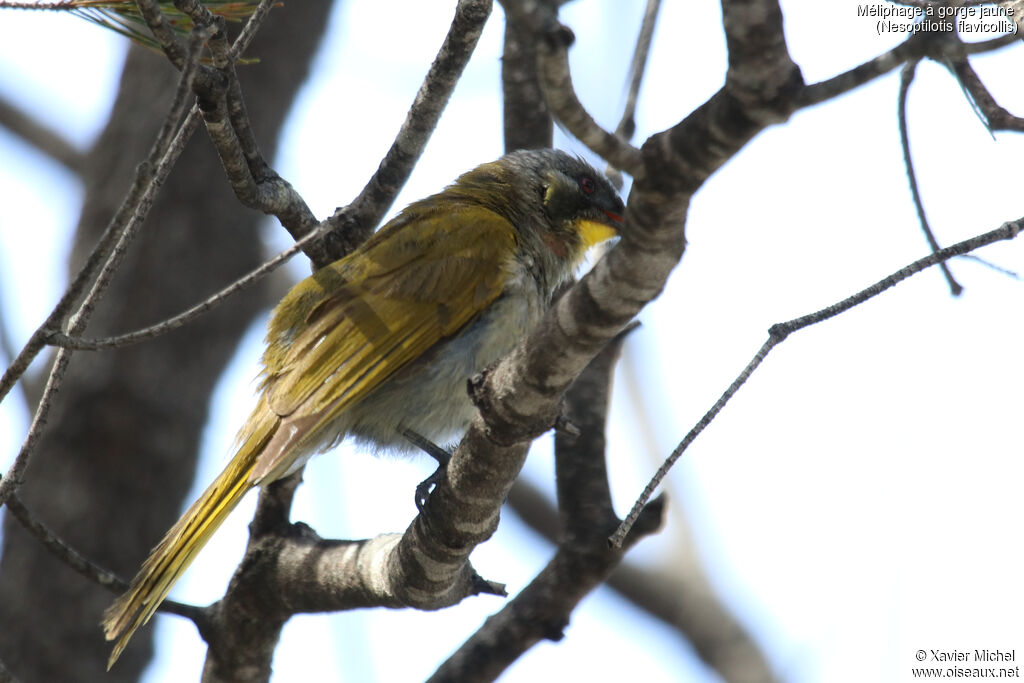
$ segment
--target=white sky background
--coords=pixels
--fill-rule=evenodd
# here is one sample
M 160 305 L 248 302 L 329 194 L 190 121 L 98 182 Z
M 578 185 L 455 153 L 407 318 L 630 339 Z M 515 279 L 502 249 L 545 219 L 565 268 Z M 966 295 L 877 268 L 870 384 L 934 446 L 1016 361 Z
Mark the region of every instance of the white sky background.
M 950 265 L 966 291 L 955 300 L 934 268 L 849 313 L 794 335 L 777 349 L 672 472 L 668 526 L 629 556 L 669 574 L 685 553 L 698 552 L 721 595 L 758 640 L 781 678 L 788 681 L 910 681 L 916 649 L 1013 649 L 1024 658 L 1021 436 L 1024 284 L 973 262 L 959 259 Z M 618 371 L 609 436 L 613 494 L 623 515 L 657 465 L 749 360 L 772 325 L 833 303 L 927 253 L 903 174 L 895 114 L 898 77 L 894 74 L 760 134 L 695 196 L 687 227 L 688 251 L 662 296 L 644 311 Z M 397 23 L 394 3 L 346 0 L 335 14 L 314 75 L 296 105 L 275 166 L 323 217 L 355 196 L 386 150 L 450 22 L 454 1 L 404 2 Z M 910 94 L 911 145 L 929 216 L 940 243 L 951 244 L 1024 214 L 1019 180 L 1024 136 L 987 133 L 944 68 L 925 62 Z M 502 603 L 485 596 L 438 613 L 376 610 L 294 618 L 288 625 L 274 663 L 278 681 L 346 681 L 410 681 L 424 678 Z M 122 39 L 68 16 L 6 11 L 0 14 L 0 92 L 83 144 L 90 142 L 106 118 L 124 49 Z M 77 181 L 0 129 L 0 301 L 8 334 L 20 345 L 45 315 L 63 287 L 68 234 L 75 224 L 82 191 Z M 599 590 L 575 613 L 564 642 L 537 646 L 505 675 L 504 681 L 549 680 L 587 663 L 595 680 L 716 681 L 674 635 L 606 590 Z M 431 470 L 431 463 L 376 459 L 346 451 L 310 464 L 294 514 L 326 536 L 361 537 L 404 529 L 413 515 L 412 488 Z M 665 1 L 638 113 L 638 141 L 677 122 L 721 86 L 726 62 L 718 4 Z M 503 21 L 497 4 L 480 46 L 396 208 L 439 189 L 462 171 L 501 154 L 500 56 Z M 626 72 L 644 2 L 585 0 L 566 5 L 562 17 L 578 36 L 571 57 L 580 97 L 601 123 L 614 127 L 624 99 Z M 857 18 L 855 1 L 783 1 L 790 49 L 809 83 L 837 74 L 896 45 L 900 36 L 875 34 L 875 19 Z M 235 429 L 249 409 L 262 329 L 255 327 L 217 391 L 196 493 L 224 463 Z M 507 513 L 496 536 L 472 555 L 478 571 L 518 592 L 546 562 L 553 550 Z M 252 502 L 248 498 L 175 590 L 178 599 L 202 602 L 218 598 L 241 553 Z M 148 683 L 197 679 L 205 647 L 189 624 L 172 616 L 156 618 L 161 654 L 146 676 Z M 1019 48 L 971 60 L 1001 105 L 1024 115 Z M 23 436 L 28 415 L 14 393 L 0 408 L 0 465 L 6 468 Z M 978 255 L 1024 273 L 1024 248 L 1019 241 L 991 246 Z M 546 441 L 534 448 L 525 475 L 550 488 L 552 464 Z M 387 23 L 393 55 L 379 54 L 380 27 Z M 282 229 L 267 229 L 275 249 L 288 245 Z M 582 145 L 559 135 L 558 146 L 583 153 Z M 351 92 L 373 107 L 351 107 Z

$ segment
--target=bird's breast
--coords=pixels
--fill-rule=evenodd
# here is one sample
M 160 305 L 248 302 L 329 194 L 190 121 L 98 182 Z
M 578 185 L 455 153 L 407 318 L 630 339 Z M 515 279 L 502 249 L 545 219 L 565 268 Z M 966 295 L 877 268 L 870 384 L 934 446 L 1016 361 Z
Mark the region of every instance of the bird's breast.
M 467 392 L 467 380 L 511 351 L 515 345 L 539 320 L 547 306 L 547 296 L 537 288 L 537 279 L 518 264 L 512 267 L 502 293 L 456 335 L 440 341 L 385 381 L 362 400 L 339 417 L 341 431 L 375 450 L 392 450 L 409 451 L 414 449 L 401 434 L 402 429 L 410 429 L 438 444 L 444 444 L 457 437 L 467 428 L 475 412 Z

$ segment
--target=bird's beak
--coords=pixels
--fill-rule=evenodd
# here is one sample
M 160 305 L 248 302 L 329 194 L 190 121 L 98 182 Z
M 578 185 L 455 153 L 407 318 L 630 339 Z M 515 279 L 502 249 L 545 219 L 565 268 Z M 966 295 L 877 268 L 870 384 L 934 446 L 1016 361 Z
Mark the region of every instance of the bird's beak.
M 578 222 L 578 230 L 583 242 L 584 248 L 589 248 L 604 241 L 618 236 L 618 226 L 622 221 L 622 216 L 607 210 L 602 210 L 608 217 L 610 221 L 582 220 Z

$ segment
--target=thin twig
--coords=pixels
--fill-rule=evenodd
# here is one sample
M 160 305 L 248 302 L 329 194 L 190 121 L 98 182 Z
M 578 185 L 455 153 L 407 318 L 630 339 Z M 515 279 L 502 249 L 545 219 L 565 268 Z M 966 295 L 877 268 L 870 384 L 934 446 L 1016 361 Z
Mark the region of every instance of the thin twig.
M 17 353 L 15 343 L 10 335 L 11 329 L 9 325 L 0 325 L 0 362 L 7 363 L 13 361 Z M 4 310 L 4 300 L 3 291 L 0 291 L 0 321 L 9 319 Z M 3 283 L 0 283 L 1 288 Z
M 153 150 L 168 150 L 179 127 L 178 123 L 182 118 L 191 100 L 192 87 L 200 65 L 200 57 L 203 46 L 210 33 L 208 28 L 198 28 L 189 35 L 185 60 L 168 113 L 159 130 L 153 144 Z
M 574 40 L 572 32 L 566 27 L 556 22 L 539 44 L 538 75 L 545 99 L 558 120 L 578 139 L 590 149 L 616 167 L 636 178 L 644 172 L 639 150 L 617 135 L 602 128 L 585 109 L 575 93 L 568 61 L 568 48 Z
M 37 540 L 58 559 L 84 577 L 114 593 L 120 593 L 128 588 L 128 583 L 114 573 L 90 560 L 76 550 L 45 525 L 36 519 L 16 494 L 8 498 L 6 504 L 12 515 L 30 535 Z M 199 607 L 167 599 L 161 606 L 163 611 L 195 620 L 202 611 Z
M 84 330 L 93 309 L 123 257 L 128 245 L 147 215 L 157 192 L 198 124 L 198 117 L 193 109 L 173 140 L 157 139 L 163 146 L 154 145 L 146 159 L 137 169 L 136 179 L 93 253 L 44 324 L 37 329 L 0 381 L 0 399 L 5 394 L 43 347 L 50 330 L 62 327 L 64 317 L 98 268 L 99 272 L 78 309 L 68 320 L 68 332 L 74 336 Z M 60 349 L 57 355 L 22 447 L 0 484 L 0 506 L 20 485 L 25 468 L 45 425 L 53 398 L 58 390 L 72 353 L 71 349 Z M 168 113 L 168 118 L 179 119 L 185 99 L 175 97 L 175 108 Z M 191 70 L 186 69 L 178 89 L 188 89 Z
M 208 298 L 183 312 L 151 326 L 116 336 L 94 339 L 71 336 L 55 329 L 48 338 L 48 343 L 59 347 L 90 351 L 128 346 L 154 338 L 164 333 L 181 327 L 220 304 L 233 295 L 246 289 L 280 266 L 302 250 L 307 244 L 321 236 L 319 231 L 309 234 L 275 257 Z
M 1014 239 L 1024 228 L 1024 217 L 1004 224 L 996 229 L 944 248 L 910 264 L 870 286 L 841 301 L 810 314 L 770 326 L 768 339 L 717 401 L 686 435 L 666 459 L 642 492 L 624 521 L 609 539 L 609 543 L 616 547 L 620 547 L 640 512 L 671 468 L 687 448 L 710 423 L 757 368 L 772 349 L 794 332 L 814 324 L 830 319 L 878 295 L 924 269 L 998 241 Z
M 516 21 L 506 21 L 504 42 L 501 60 L 502 97 L 503 101 L 503 136 L 505 153 L 519 149 L 551 148 L 553 142 L 553 121 L 545 102 L 537 77 L 537 37 Z
M 208 31 L 213 66 L 199 64 L 194 82 L 194 89 L 202 105 L 201 109 L 208 133 L 216 148 L 226 175 L 237 198 L 245 206 L 275 216 L 297 240 L 316 229 L 318 222 L 300 194 L 272 170 L 261 155 L 246 112 L 240 87 L 234 68 L 234 55 L 244 46 L 266 14 L 267 6 L 262 5 L 249 21 L 240 41 L 234 47 L 227 44 L 223 18 L 212 14 L 197 0 L 175 0 L 176 7 L 190 17 L 196 26 Z M 148 7 L 143 15 L 153 33 L 159 32 L 165 19 L 153 0 L 138 0 L 140 7 L 144 4 Z M 170 62 L 180 69 L 180 61 L 175 57 L 181 49 L 169 38 L 161 43 Z
M 192 113 L 178 132 L 178 148 L 173 152 L 173 160 L 168 154 L 173 148 L 168 133 L 183 114 L 187 101 L 185 95 L 191 88 L 196 71 L 186 64 L 166 119 L 157 135 L 146 159 L 137 167 L 131 187 L 83 266 L 74 277 L 57 304 L 46 319 L 36 330 L 0 378 L 0 402 L 5 397 L 46 344 L 46 340 L 53 330 L 62 328 L 73 307 L 95 276 L 107 263 L 117 244 L 121 243 L 132 222 L 140 223 L 148 208 L 140 215 L 140 210 L 146 202 L 150 203 L 159 184 L 155 180 L 158 168 L 168 160 L 172 165 L 194 129 L 196 117 Z M 189 62 L 198 62 L 200 38 L 189 44 Z M 0 482 L 0 492 L 6 490 Z M 0 506 L 4 497 L 0 493 Z M 181 137 L 187 127 L 186 137 Z M 91 314 L 91 307 L 84 315 Z
M 953 61 L 948 65 L 953 72 L 976 112 L 991 133 L 998 131 L 1024 131 L 1024 118 L 1015 116 L 998 104 L 966 58 Z
M 193 21 L 196 26 L 208 26 L 212 24 L 216 21 L 216 17 L 203 4 L 197 0 L 173 0 L 174 6 Z
M 908 93 L 918 64 L 918 60 L 912 60 L 905 65 L 901 72 L 900 87 L 898 97 L 898 122 L 902 148 L 907 176 L 913 200 L 921 228 L 933 252 L 937 252 L 940 248 L 928 221 L 919 189 L 910 151 L 908 127 L 906 114 Z M 962 292 L 962 287 L 955 279 L 945 262 L 939 264 L 953 296 L 959 296 Z
M 962 44 L 965 55 L 981 54 L 994 51 L 1020 42 L 1020 37 L 1012 32 L 998 37 L 982 41 L 974 42 L 966 42 Z
M 929 49 L 937 43 L 928 40 L 928 34 L 915 33 L 902 43 L 891 50 L 836 76 L 820 82 L 808 85 L 799 93 L 797 100 L 800 108 L 819 104 L 855 89 L 891 71 L 910 60 L 931 56 L 941 62 L 944 55 L 929 55 Z M 1013 33 L 996 38 L 975 43 L 955 42 L 957 54 L 952 56 L 979 54 L 997 50 L 1020 41 Z M 947 41 L 942 45 L 948 51 L 952 44 Z
M 160 158 L 149 186 L 142 196 L 126 227 L 78 310 L 69 320 L 68 334 L 75 335 L 83 331 L 94 308 L 126 254 L 128 245 L 148 214 L 157 191 L 170 171 L 198 123 L 198 109 L 194 107 L 173 136 L 177 121 L 181 119 L 188 103 L 187 93 L 190 92 L 203 39 L 202 32 L 197 30 L 189 42 L 188 59 L 181 74 L 168 116 L 157 135 L 152 149 L 160 151 Z
M 966 254 L 961 256 L 962 258 L 971 260 L 993 271 L 1016 280 L 1023 280 L 1021 274 L 1016 271 L 1000 266 L 978 256 L 971 254 Z
M 635 116 L 639 94 L 647 64 L 654 31 L 662 0 L 648 0 L 631 63 L 629 83 L 623 114 L 615 131 L 616 136 L 626 141 L 631 141 L 636 128 Z M 609 164 L 605 172 L 617 189 L 621 190 L 623 186 L 622 171 Z
M 173 29 L 158 4 L 155 0 L 136 0 L 140 13 L 164 53 L 175 67 L 181 71 L 186 61 L 184 44 L 181 38 Z
M 278 0 L 262 0 L 250 17 L 232 45 L 231 50 L 230 58 L 233 62 L 238 60 L 245 52 L 254 38 L 256 33 L 263 23 L 271 9 Z
M 857 88 L 893 70 L 911 59 L 921 59 L 925 54 L 929 44 L 922 33 L 915 33 L 902 43 L 889 51 L 873 58 L 843 73 L 823 81 L 805 86 L 796 98 L 800 108 L 822 103 Z
M 391 206 L 421 155 L 445 108 L 476 46 L 492 8 L 492 0 L 460 0 L 448 33 L 423 82 L 393 143 L 374 174 L 360 193 L 348 206 L 339 209 L 327 220 L 330 230 L 325 236 L 322 252 L 313 259 L 315 267 L 322 267 L 351 251 L 369 235 Z
M 630 67 L 630 80 L 623 115 L 616 129 L 616 134 L 626 140 L 630 140 L 634 134 L 636 126 L 635 117 L 639 91 L 642 83 L 647 64 L 654 31 L 662 0 L 648 0 Z
M 68 328 L 70 334 L 75 335 L 84 330 L 93 308 L 103 293 L 110 279 L 122 260 L 129 244 L 148 213 L 156 194 L 198 123 L 198 116 L 189 115 L 165 154 L 156 167 L 150 182 L 135 204 L 135 208 L 113 246 L 104 266 L 78 311 L 69 319 Z M 73 351 L 63 347 L 58 351 L 29 429 L 17 456 L 0 483 L 0 506 L 20 485 L 25 469 L 46 424 L 53 399 L 60 387 Z M 40 328 L 33 337 L 49 335 L 45 328 Z

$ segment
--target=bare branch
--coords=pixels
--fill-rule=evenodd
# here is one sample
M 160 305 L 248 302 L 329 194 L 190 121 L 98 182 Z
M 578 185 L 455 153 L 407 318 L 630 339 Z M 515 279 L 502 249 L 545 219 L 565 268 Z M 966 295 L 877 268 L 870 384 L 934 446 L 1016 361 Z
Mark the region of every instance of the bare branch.
M 1013 33 L 1010 33 L 1005 35 L 983 41 L 964 43 L 963 48 L 965 55 L 981 54 L 998 50 L 1011 45 L 1017 44 L 1020 40 L 1019 36 Z
M 604 454 L 605 444 L 604 430 L 611 374 L 621 343 L 621 337 L 611 343 L 595 357 L 566 394 L 565 406 L 567 417 L 582 428 L 579 438 L 556 434 L 556 464 L 560 511 L 565 526 L 556 554 L 545 568 L 521 593 L 511 600 L 453 654 L 428 680 L 433 681 L 493 680 L 509 665 L 540 640 L 559 640 L 573 610 L 588 593 L 603 582 L 622 559 L 625 550 L 609 548 L 604 533 L 619 523 L 612 508 Z M 644 521 L 626 543 L 631 545 L 660 527 L 663 504 L 659 499 L 643 512 Z
M 193 65 L 186 68 L 179 80 L 174 99 L 147 157 L 138 167 L 130 189 L 82 268 L 76 275 L 46 320 L 35 331 L 25 346 L 0 378 L 0 401 L 6 395 L 46 344 L 46 338 L 52 330 L 61 328 L 75 303 L 98 271 L 107 273 L 102 279 L 108 281 L 121 256 L 112 261 L 108 260 L 121 244 L 124 248 L 131 240 L 124 237 L 143 222 L 157 190 L 193 131 L 198 119 L 193 113 L 182 123 L 174 140 L 170 136 L 186 105 L 185 93 L 190 90 L 196 73 L 193 63 L 197 62 L 202 39 L 200 35 L 190 42 L 189 57 Z M 77 314 L 87 319 L 92 305 L 85 301 Z M 4 499 L 4 485 L 0 483 L 0 506 Z M 92 289 L 97 294 L 98 278 Z
M 451 94 L 476 46 L 492 7 L 492 0 L 460 0 L 448 33 L 423 82 L 395 140 L 374 174 L 358 196 L 347 206 L 340 209 L 326 221 L 329 229 L 318 252 L 311 256 L 316 268 L 324 266 L 348 253 L 369 236 L 390 207 L 412 171 L 450 98 Z
M 6 504 L 11 513 L 25 529 L 55 556 L 71 568 L 92 581 L 115 592 L 122 591 L 129 585 L 114 574 L 93 563 L 67 544 L 53 532 L 35 518 L 27 509 L 18 496 L 15 494 L 8 497 Z
M 221 159 L 222 165 L 236 196 L 243 205 L 275 216 L 295 238 L 299 239 L 315 229 L 318 222 L 299 193 L 271 169 L 260 153 L 247 116 L 233 61 L 237 52 L 227 45 L 223 19 L 216 16 L 195 0 L 176 0 L 176 6 L 191 17 L 196 26 L 208 35 L 214 66 L 200 65 L 193 84 L 207 129 Z M 165 18 L 154 0 L 139 0 L 140 8 L 147 23 L 155 35 L 163 30 Z M 177 35 L 160 39 L 166 55 L 176 68 L 183 68 L 178 57 Z M 254 26 L 266 16 L 267 7 L 250 17 L 249 26 Z
M 1005 223 L 996 229 L 962 241 L 933 253 L 908 265 L 869 287 L 837 303 L 813 313 L 773 326 L 768 332 L 773 336 L 784 338 L 791 333 L 813 324 L 827 320 L 878 295 L 920 271 L 954 257 L 963 255 L 998 241 L 1014 239 L 1024 228 L 1024 217 Z
M 1023 280 L 1021 274 L 1015 271 L 998 265 L 972 254 L 964 254 L 962 258 L 976 262 L 989 269 L 1000 274 L 1015 280 Z
M 981 117 L 990 132 L 1001 131 L 1009 131 L 1024 132 L 1024 118 L 1013 115 L 1000 105 L 996 101 L 969 63 L 965 57 L 954 61 L 949 65 Z
M 271 9 L 278 0 L 260 0 L 260 3 L 248 20 L 231 47 L 230 61 L 234 62 L 241 58 L 254 38 L 256 33 L 262 25 Z
M 538 70 L 541 86 L 548 104 L 558 119 L 569 131 L 589 148 L 618 168 L 635 177 L 643 171 L 639 151 L 622 138 L 605 130 L 591 117 L 577 97 L 572 82 L 568 59 L 568 49 L 574 39 L 573 32 L 557 23 L 539 42 L 538 57 Z
M 171 27 L 156 0 L 136 0 L 140 13 L 164 53 L 175 67 L 180 70 L 185 66 L 185 48 L 182 39 Z
M 921 32 L 912 35 L 902 43 L 891 50 L 830 79 L 806 86 L 796 98 L 801 108 L 821 103 L 857 88 L 893 70 L 906 62 L 927 57 L 943 62 L 949 59 L 959 59 L 968 55 L 985 53 L 1000 49 L 1018 41 L 1018 37 L 1012 34 L 976 43 L 964 43 L 957 36 L 946 35 L 942 41 L 935 40 L 933 34 Z
M 913 80 L 918 60 L 911 60 L 902 68 L 898 101 L 898 120 L 904 161 L 913 201 L 916 209 L 920 225 L 933 252 L 938 251 L 940 248 L 928 221 L 919 189 L 910 151 L 908 127 L 906 113 L 907 97 L 910 86 Z M 963 290 L 962 286 L 957 282 L 946 263 L 942 261 L 939 265 L 953 296 L 959 296 Z
M 191 114 L 184 120 L 173 139 L 170 134 L 183 113 L 186 103 L 184 95 L 191 87 L 195 72 L 192 65 L 186 64 L 168 115 L 156 137 L 149 156 L 139 167 L 134 184 L 87 263 L 42 327 L 37 329 L 26 346 L 5 373 L 4 379 L 17 380 L 11 369 L 25 366 L 18 372 L 19 376 L 42 347 L 34 348 L 46 335 L 45 329 L 64 325 L 63 315 L 56 316 L 66 299 L 69 307 L 78 296 L 77 291 L 85 287 L 93 259 L 101 250 L 106 251 L 106 259 L 77 310 L 66 322 L 70 335 L 80 334 L 87 325 L 95 306 L 102 297 L 113 275 L 121 264 L 129 246 L 148 214 L 156 195 L 197 125 L 198 117 Z M 58 351 L 22 447 L 0 484 L 0 506 L 20 486 L 25 468 L 45 426 L 54 396 L 59 390 L 73 350 L 64 348 Z M 190 42 L 188 57 L 193 66 L 197 61 L 203 36 L 199 32 Z M 109 249 L 105 239 L 109 234 L 111 238 Z M 156 160 L 155 167 L 149 170 L 152 160 Z M 98 257 L 94 265 L 99 266 Z
M 630 80 L 623 115 L 616 129 L 616 135 L 625 140 L 631 139 L 635 131 L 635 115 L 639 93 L 646 67 L 651 44 L 662 0 L 648 0 L 633 56 L 630 69 Z
M 320 232 L 312 232 L 278 255 L 210 297 L 181 313 L 154 325 L 135 331 L 107 338 L 93 339 L 69 336 L 57 330 L 52 331 L 46 342 L 59 347 L 81 350 L 97 350 L 127 346 L 156 337 L 164 333 L 181 327 L 212 309 L 233 295 L 245 290 L 279 267 L 311 242 L 319 237 Z
M 29 533 L 57 558 L 84 577 L 114 593 L 123 592 L 129 584 L 112 572 L 100 566 L 79 553 L 45 525 L 36 519 L 16 494 L 8 497 L 6 504 L 12 515 L 22 526 Z M 197 622 L 203 618 L 201 608 L 172 600 L 166 600 L 160 607 L 160 611 L 178 615 Z
M 890 72 L 909 60 L 923 58 L 927 44 L 921 38 L 921 34 L 915 34 L 893 49 L 843 73 L 821 82 L 808 85 L 798 95 L 798 103 L 800 107 L 812 106 L 834 98 L 868 83 L 877 78 Z
M 558 22 L 556 3 L 539 3 L 505 0 L 503 4 L 507 22 L 516 24 L 519 32 L 533 37 L 538 59 L 537 72 L 546 103 L 558 120 L 578 139 L 609 162 L 634 176 L 642 170 L 638 151 L 627 142 L 600 127 L 583 107 L 574 91 L 568 64 L 568 48 L 574 40 L 572 31 Z
M 68 330 L 73 336 L 84 330 L 93 309 L 122 260 L 128 246 L 147 215 L 157 193 L 197 125 L 198 117 L 190 113 L 172 140 L 166 134 L 171 122 L 179 120 L 185 105 L 184 96 L 176 96 L 166 119 L 145 161 L 139 165 L 131 188 L 86 263 L 76 276 L 48 318 L 35 332 L 0 380 L 0 400 L 7 393 L 42 348 L 49 331 L 63 326 L 65 317 L 95 274 L 96 278 L 76 312 L 67 321 Z M 46 422 L 52 399 L 58 390 L 70 359 L 71 349 L 61 349 L 58 353 L 22 447 L 0 484 L 0 506 L 20 484 L 28 460 Z M 186 68 L 179 82 L 178 95 L 191 87 L 194 69 Z M 195 62 L 199 50 L 191 49 L 190 56 Z
M 626 141 L 631 140 L 635 132 L 635 115 L 639 92 L 642 82 L 660 6 L 662 0 L 648 0 L 631 63 L 629 84 L 627 90 L 627 97 L 622 117 L 615 131 L 616 136 Z M 621 190 L 624 184 L 621 171 L 610 163 L 605 172 L 606 176 L 610 179 L 617 189 Z
M 136 196 L 130 191 L 118 213 L 112 220 L 107 232 L 117 238 L 110 246 L 109 255 L 89 292 L 76 313 L 67 321 L 70 334 L 78 334 L 84 329 L 93 309 L 123 258 L 129 244 L 148 213 L 156 194 L 198 123 L 198 117 L 189 115 L 157 165 L 143 191 Z M 53 399 L 59 389 L 72 353 L 71 349 L 60 349 L 57 355 L 22 447 L 0 484 L 0 505 L 20 486 L 25 468 L 45 426 Z M 22 364 L 26 369 L 31 360 L 29 353 L 34 356 L 45 342 L 50 324 L 58 324 L 55 315 L 61 303 L 50 317 L 34 334 L 22 352 L 5 374 L 5 378 Z M 89 260 L 105 243 L 102 238 Z M 126 213 L 130 209 L 130 216 L 122 216 L 122 209 Z M 91 267 L 87 263 L 82 272 Z M 73 290 L 70 286 L 66 298 Z
M 301 479 L 299 473 L 262 489 L 256 514 L 250 526 L 250 541 L 244 556 L 224 598 L 210 607 L 208 622 L 200 631 L 210 646 L 205 669 L 205 680 L 249 680 L 241 672 L 255 671 L 268 672 L 273 651 L 283 624 L 295 613 L 323 612 L 374 606 L 436 609 L 453 604 L 470 595 L 485 593 L 504 594 L 502 586 L 482 580 L 474 573 L 461 552 L 454 569 L 459 580 L 454 583 L 436 573 L 459 536 L 450 537 L 452 520 L 439 511 L 436 492 L 427 502 L 435 511 L 422 513 L 408 533 L 415 537 L 409 541 L 397 534 L 385 534 L 372 539 L 357 541 L 324 540 L 306 525 L 289 523 L 288 513 L 294 491 Z
M 505 151 L 510 152 L 519 149 L 541 148 L 553 146 L 553 123 L 538 81 L 537 66 L 537 35 L 516 21 L 506 21 L 501 67 L 503 102 Z
M 617 546 L 621 544 L 640 511 L 673 465 L 686 449 L 715 417 L 757 368 L 772 349 L 787 338 L 790 334 L 806 327 L 829 319 L 878 295 L 924 269 L 998 241 L 1014 239 L 1024 228 L 1024 217 L 1004 224 L 999 228 L 963 241 L 935 252 L 908 265 L 874 284 L 835 304 L 798 318 L 771 326 L 768 339 L 730 386 L 676 447 L 652 478 L 639 497 L 627 518 L 608 541 Z

